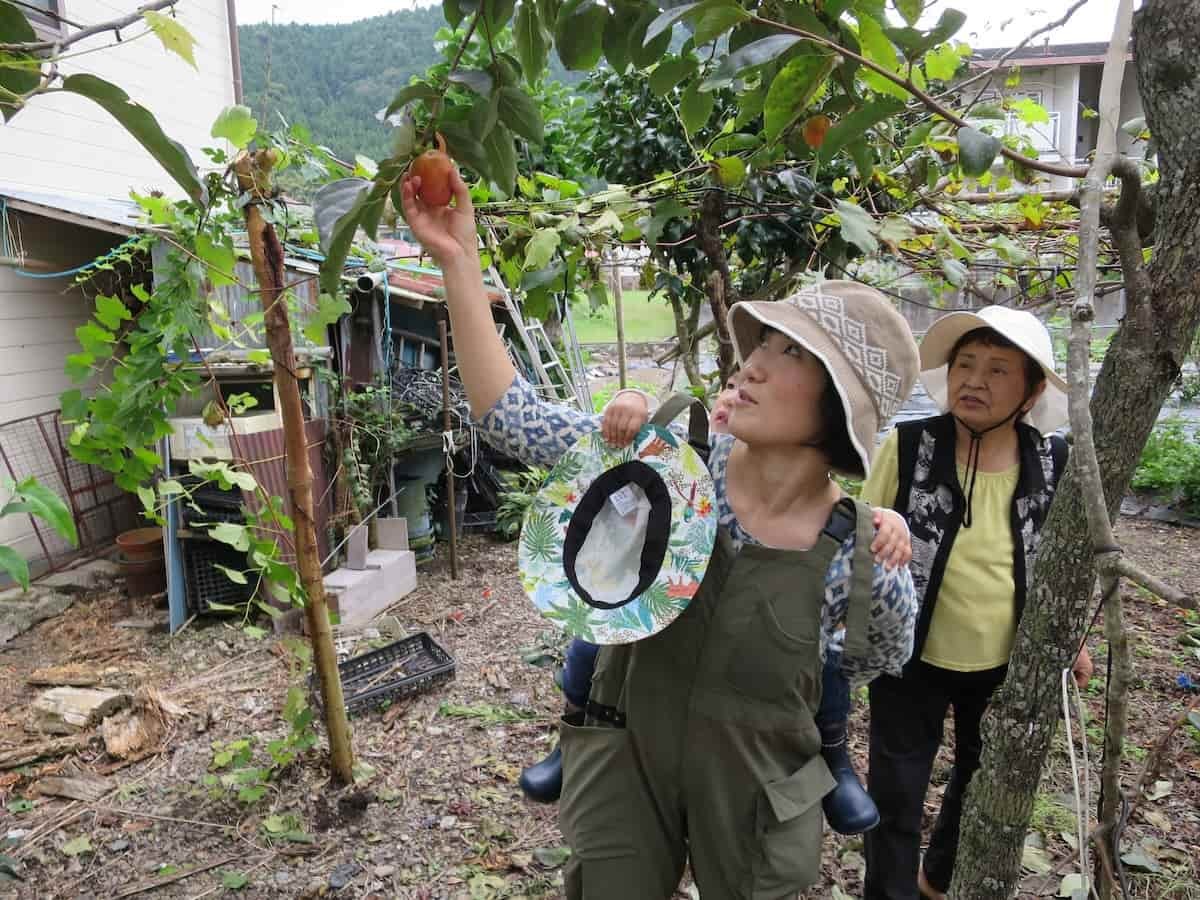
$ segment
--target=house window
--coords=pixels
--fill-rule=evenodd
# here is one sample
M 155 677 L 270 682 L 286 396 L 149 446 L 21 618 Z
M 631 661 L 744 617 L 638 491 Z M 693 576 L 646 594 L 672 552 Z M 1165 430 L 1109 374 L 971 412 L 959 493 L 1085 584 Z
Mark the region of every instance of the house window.
M 62 0 L 15 0 L 17 6 L 25 15 L 36 31 L 56 35 L 61 32 Z

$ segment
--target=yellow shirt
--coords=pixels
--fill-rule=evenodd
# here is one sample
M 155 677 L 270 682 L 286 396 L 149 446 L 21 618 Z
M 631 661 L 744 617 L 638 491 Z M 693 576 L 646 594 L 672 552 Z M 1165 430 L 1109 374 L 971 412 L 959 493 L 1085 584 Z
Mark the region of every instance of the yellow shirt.
M 1015 638 L 1016 617 L 1013 572 L 1013 542 L 1010 522 L 1012 498 L 1018 481 L 1019 464 L 1010 469 L 996 473 L 978 472 L 972 503 L 972 528 L 958 528 L 939 589 L 930 628 L 922 649 L 921 660 L 937 667 L 966 672 L 984 670 L 1006 664 Z M 897 433 L 893 430 L 879 449 L 859 498 L 872 506 L 892 506 L 899 485 Z M 966 467 L 958 465 L 958 476 L 965 493 Z

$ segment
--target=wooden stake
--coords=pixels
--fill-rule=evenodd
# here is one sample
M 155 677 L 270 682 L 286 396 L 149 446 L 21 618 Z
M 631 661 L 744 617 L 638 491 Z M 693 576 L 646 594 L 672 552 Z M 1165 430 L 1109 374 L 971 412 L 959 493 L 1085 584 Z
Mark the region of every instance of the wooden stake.
M 627 361 L 623 309 L 623 291 L 621 280 L 620 258 L 614 254 L 613 259 L 614 266 L 612 283 L 614 307 L 614 316 L 616 324 L 619 388 L 624 390 L 627 386 Z
M 257 202 L 252 201 L 243 206 L 252 261 L 261 296 L 267 341 L 271 353 L 285 439 L 287 483 L 295 529 L 295 547 L 300 578 L 306 597 L 305 612 L 320 686 L 334 774 L 343 784 L 353 783 L 353 758 L 349 729 L 323 583 L 317 540 L 312 493 L 312 480 L 294 349 L 283 286 L 285 281 L 283 248 L 272 224 L 263 218 Z M 259 150 L 252 156 L 243 150 L 234 163 L 240 189 L 256 198 L 269 197 L 270 171 L 275 162 L 273 150 Z
M 446 452 L 446 468 L 451 574 L 452 580 L 458 580 L 458 570 L 455 479 L 452 452 Z M 440 353 L 443 378 L 443 410 L 444 432 L 452 435 L 452 420 L 450 406 L 450 382 L 448 340 L 448 331 L 446 317 L 448 311 L 444 309 L 439 320 Z

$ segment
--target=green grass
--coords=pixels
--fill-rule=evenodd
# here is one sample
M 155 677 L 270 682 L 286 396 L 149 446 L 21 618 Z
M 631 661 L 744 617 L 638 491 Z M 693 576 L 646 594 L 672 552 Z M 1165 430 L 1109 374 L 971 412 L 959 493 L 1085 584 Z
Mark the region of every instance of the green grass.
M 673 315 L 666 299 L 661 297 L 649 301 L 647 291 L 626 291 L 622 294 L 626 342 L 639 342 L 660 340 L 673 336 L 675 332 Z M 587 301 L 574 304 L 572 311 L 580 343 L 616 343 L 616 328 L 613 303 L 610 296 L 610 303 L 592 315 Z

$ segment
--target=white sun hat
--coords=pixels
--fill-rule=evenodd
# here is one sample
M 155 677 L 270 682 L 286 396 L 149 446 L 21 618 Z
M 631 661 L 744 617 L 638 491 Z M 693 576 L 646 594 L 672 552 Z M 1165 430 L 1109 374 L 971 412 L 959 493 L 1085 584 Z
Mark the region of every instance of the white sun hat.
M 1053 433 L 1068 422 L 1067 383 L 1055 370 L 1052 338 L 1045 325 L 1032 313 L 1003 306 L 991 305 L 972 311 L 951 312 L 935 321 L 920 344 L 920 379 L 931 397 L 943 413 L 949 410 L 947 377 L 950 353 L 961 336 L 980 327 L 990 328 L 1006 338 L 1036 362 L 1046 376 L 1046 387 L 1038 401 L 1021 419 L 1045 435 Z

